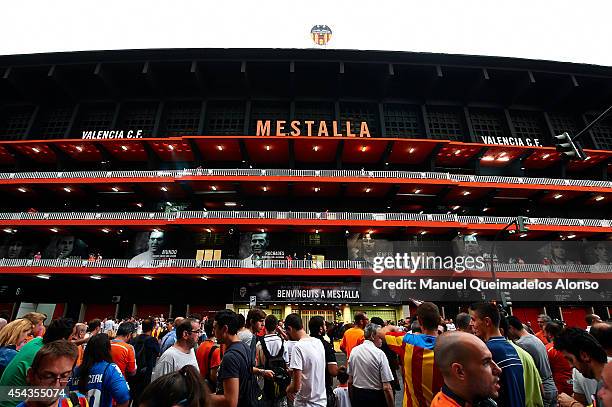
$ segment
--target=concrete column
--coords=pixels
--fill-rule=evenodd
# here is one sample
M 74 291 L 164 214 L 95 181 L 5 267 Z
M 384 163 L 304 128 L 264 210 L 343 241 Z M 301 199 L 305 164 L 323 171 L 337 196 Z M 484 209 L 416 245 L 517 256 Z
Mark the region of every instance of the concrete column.
M 119 309 L 119 303 L 117 303 L 115 309 L 114 318 L 117 319 L 118 319 Z
M 292 313 L 292 309 L 291 304 L 287 304 L 284 306 L 283 313 L 283 319 L 285 319 L 288 315 Z
M 132 316 L 138 315 L 137 314 L 137 305 L 135 304 L 133 304 L 132 311 Z
M 351 323 L 353 318 L 350 306 L 343 306 L 342 310 L 343 312 L 343 322 L 346 323 Z
M 445 312 L 445 307 L 443 306 L 441 306 L 441 315 L 443 319 L 446 319 Z
M 83 322 L 85 314 L 86 310 L 86 304 L 82 303 L 81 302 L 80 313 L 79 311 L 79 316 L 78 320 Z
M 400 317 L 403 319 L 404 318 L 407 316 L 411 316 L 410 312 L 410 308 L 409 305 L 402 305 L 401 308 L 401 313 L 402 313 Z

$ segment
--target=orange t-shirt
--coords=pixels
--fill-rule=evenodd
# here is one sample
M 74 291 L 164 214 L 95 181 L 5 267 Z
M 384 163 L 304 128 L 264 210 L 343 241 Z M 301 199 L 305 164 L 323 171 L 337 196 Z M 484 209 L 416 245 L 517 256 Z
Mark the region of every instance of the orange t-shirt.
M 341 343 L 341 349 L 345 350 L 347 357 L 347 361 L 350 353 L 354 347 L 363 343 L 364 341 L 364 332 L 361 328 L 354 327 L 347 330 L 344 334 Z
M 571 383 L 572 377 L 572 368 L 567 360 L 563 355 L 563 353 L 555 349 L 553 342 L 546 345 L 548 357 L 554 381 L 559 393 L 563 392 L 567 394 L 572 394 L 573 390 L 573 387 Z
M 221 349 L 217 346 L 214 352 L 210 358 L 210 366 L 208 366 L 209 356 L 211 349 L 215 345 L 212 340 L 206 340 L 200 344 L 196 352 L 196 358 L 200 372 L 201 376 L 204 378 L 208 378 L 208 376 L 210 369 L 220 366 L 221 360 L 220 351 Z
M 82 344 L 80 345 L 78 345 L 78 356 L 76 364 L 76 366 L 80 366 L 83 360 L 84 352 L 84 348 Z
M 430 407 L 462 407 L 455 400 L 451 398 L 446 395 L 441 391 L 440 390 L 434 397 L 431 403 Z
M 129 374 L 134 374 L 136 370 L 135 352 L 133 346 L 122 341 L 115 339 L 111 341 L 111 354 L 114 362 L 119 368 L 125 379 L 127 377 L 126 372 Z
M 540 330 L 535 336 L 542 341 L 544 345 L 547 345 L 549 342 L 546 337 L 543 330 Z

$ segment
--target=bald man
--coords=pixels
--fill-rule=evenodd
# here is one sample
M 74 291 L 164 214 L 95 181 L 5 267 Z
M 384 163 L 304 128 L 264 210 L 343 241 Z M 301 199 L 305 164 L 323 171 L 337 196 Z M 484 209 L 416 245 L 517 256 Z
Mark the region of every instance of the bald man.
M 441 390 L 432 400 L 431 407 L 458 407 L 470 405 L 492 398 L 497 398 L 500 387 L 499 382 L 501 370 L 497 364 L 493 361 L 491 353 L 485 344 L 477 336 L 459 331 L 451 331 L 439 336 L 434 349 L 435 362 L 444 378 L 444 384 Z
M 603 370 L 602 375 L 602 384 L 600 388 L 597 393 L 597 396 L 600 398 L 604 405 L 612 406 L 612 363 L 607 363 Z

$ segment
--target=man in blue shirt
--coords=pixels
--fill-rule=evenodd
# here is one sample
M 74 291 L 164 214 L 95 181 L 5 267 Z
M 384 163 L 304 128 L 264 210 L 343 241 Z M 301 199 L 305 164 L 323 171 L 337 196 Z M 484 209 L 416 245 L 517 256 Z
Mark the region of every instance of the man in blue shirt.
M 174 321 L 174 325 L 172 331 L 171 331 L 165 335 L 164 336 L 161 342 L 160 349 L 160 355 L 164 353 L 165 351 L 176 343 L 176 327 L 182 323 L 184 319 L 183 317 L 177 317 Z
M 485 342 L 493 357 L 494 362 L 501 368 L 499 399 L 500 404 L 506 407 L 524 407 L 526 403 L 523 366 L 517 351 L 500 332 L 500 313 L 495 304 L 487 303 L 479 303 L 471 306 L 470 310 L 471 318 L 470 324 L 473 328 L 474 334 Z

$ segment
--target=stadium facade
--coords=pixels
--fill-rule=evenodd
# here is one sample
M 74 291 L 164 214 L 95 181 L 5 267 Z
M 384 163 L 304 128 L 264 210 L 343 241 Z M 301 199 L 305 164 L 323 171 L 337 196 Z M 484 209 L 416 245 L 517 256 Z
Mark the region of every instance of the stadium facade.
M 346 320 L 358 309 L 393 321 L 409 314 L 419 300 L 436 300 L 451 319 L 472 300 L 502 295 L 512 302 L 512 312 L 533 324 L 541 311 L 581 326 L 585 313 L 596 312 L 608 318 L 612 289 L 612 210 L 612 120 L 602 121 L 580 140 L 589 158 L 580 162 L 564 161 L 552 146 L 555 134 L 578 132 L 612 101 L 612 67 L 507 58 L 375 51 L 238 49 L 195 49 L 55 53 L 0 57 L 0 188 L 2 192 L 0 258 L 0 309 L 16 315 L 30 309 L 87 320 L 96 316 L 205 313 L 231 306 L 242 312 L 254 303 L 281 317 L 290 312 Z M 376 297 L 362 281 L 374 278 L 375 257 L 392 257 L 399 252 L 433 257 L 453 253 L 483 255 L 485 267 L 460 269 L 435 264 L 415 270 L 403 266 L 394 270 L 398 283 L 387 296 Z M 490 281 L 493 266 L 504 283 L 491 292 L 474 286 Z M 528 231 L 520 233 L 507 225 L 525 215 Z

